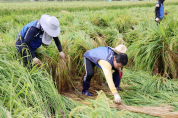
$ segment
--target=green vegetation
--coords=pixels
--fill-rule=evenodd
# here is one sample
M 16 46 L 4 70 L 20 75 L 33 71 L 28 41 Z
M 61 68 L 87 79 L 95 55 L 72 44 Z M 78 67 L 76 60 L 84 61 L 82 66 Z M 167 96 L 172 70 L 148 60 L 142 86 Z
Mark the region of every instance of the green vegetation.
M 154 9 L 155 1 L 149 2 L 101 2 L 86 2 L 81 4 L 77 3 L 67 3 L 63 4 L 56 2 L 14 3 L 0 3 L 0 91 L 0 111 L 1 117 L 56 117 L 58 118 L 63 116 L 68 117 L 113 117 L 131 117 L 149 118 L 153 116 L 143 114 L 135 113 L 123 110 L 118 110 L 109 107 L 108 103 L 105 99 L 101 100 L 99 96 L 96 100 L 87 98 L 86 101 L 90 101 L 92 104 L 88 106 L 78 102 L 73 101 L 75 97 L 66 97 L 57 93 L 67 92 L 73 88 L 77 91 L 77 87 L 74 83 L 80 83 L 80 79 L 85 72 L 82 57 L 85 51 L 100 46 L 109 46 L 114 47 L 121 43 L 127 45 L 130 62 L 124 71 L 124 75 L 121 82 L 121 87 L 122 91 L 118 91 L 122 99 L 122 103 L 127 105 L 143 107 L 144 106 L 174 106 L 176 111 L 178 111 L 178 62 L 178 22 L 177 1 L 173 0 L 169 2 L 165 2 L 165 11 L 169 13 L 164 19 L 158 27 L 154 20 Z M 23 26 L 32 21 L 39 19 L 43 13 L 55 16 L 59 19 L 61 31 L 60 38 L 63 50 L 66 55 L 67 63 L 65 63 L 58 57 L 58 51 L 53 41 L 47 48 L 41 46 L 36 52 L 38 57 L 44 65 L 40 68 L 34 68 L 30 73 L 27 68 L 23 66 L 23 61 L 15 48 L 15 40 Z M 106 82 L 101 70 L 97 69 L 93 80 L 98 86 Z M 113 97 L 106 86 L 107 92 L 104 93 L 113 101 Z M 61 12 L 61 10 L 67 10 L 68 12 Z M 80 96 L 79 91 L 76 96 Z
M 151 7 L 155 5 L 155 1 L 141 1 L 137 2 L 133 1 L 112 1 L 114 2 L 105 1 L 99 2 L 93 1 L 87 2 L 89 1 L 77 2 L 69 2 L 61 3 L 63 2 L 58 2 L 52 1 L 54 2 L 29 2 L 11 3 L 1 3 L 0 5 L 1 13 L 0 11 L 0 16 L 6 15 L 21 14 L 33 14 L 40 13 L 59 12 L 62 10 L 65 10 L 70 12 L 79 11 L 89 11 L 94 10 L 111 9 L 125 9 L 139 7 Z M 176 0 L 172 0 L 168 2 L 167 0 L 165 3 L 165 5 L 178 5 L 178 3 Z

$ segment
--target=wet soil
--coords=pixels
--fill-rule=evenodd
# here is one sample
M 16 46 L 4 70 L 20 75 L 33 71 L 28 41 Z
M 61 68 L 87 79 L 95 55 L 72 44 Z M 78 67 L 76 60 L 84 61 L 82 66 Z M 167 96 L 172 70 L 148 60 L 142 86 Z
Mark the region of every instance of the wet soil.
M 92 80 L 90 84 L 89 92 L 92 94 L 92 97 L 87 96 L 82 94 L 82 88 L 83 90 L 82 81 L 81 83 L 80 79 L 78 79 L 73 82 L 74 88 L 70 83 L 70 87 L 69 91 L 65 92 L 58 92 L 61 94 L 65 96 L 66 97 L 71 98 L 75 98 L 73 97 L 78 98 L 84 100 L 86 98 L 95 99 L 97 96 L 98 95 L 97 92 L 98 91 L 102 90 L 103 91 L 108 94 L 109 94 L 113 95 L 112 94 L 109 89 L 107 85 L 104 83 L 101 84 L 103 85 L 98 85 L 96 81 Z

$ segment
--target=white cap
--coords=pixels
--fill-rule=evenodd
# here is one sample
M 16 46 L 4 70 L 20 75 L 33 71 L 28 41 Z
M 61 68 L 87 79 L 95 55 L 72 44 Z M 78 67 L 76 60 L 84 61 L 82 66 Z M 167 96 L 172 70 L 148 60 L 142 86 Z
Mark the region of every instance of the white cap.
M 119 45 L 115 48 L 112 48 L 110 47 L 112 50 L 118 54 L 121 53 L 126 53 L 127 49 L 127 47 L 125 45 L 121 44 Z
M 52 39 L 51 37 L 55 37 L 59 36 L 60 33 L 59 22 L 57 18 L 53 16 L 50 16 L 45 14 L 41 16 L 40 23 L 44 31 L 43 37 L 42 40 L 43 43 L 49 45 L 51 43 Z

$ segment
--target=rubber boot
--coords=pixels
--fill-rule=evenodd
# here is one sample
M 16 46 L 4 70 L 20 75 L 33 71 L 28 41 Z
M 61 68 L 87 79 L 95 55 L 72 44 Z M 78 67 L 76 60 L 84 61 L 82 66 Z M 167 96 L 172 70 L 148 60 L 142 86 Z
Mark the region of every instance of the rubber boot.
M 82 94 L 89 96 L 92 96 L 89 92 L 88 90 L 90 86 L 90 82 L 83 81 L 83 87 Z

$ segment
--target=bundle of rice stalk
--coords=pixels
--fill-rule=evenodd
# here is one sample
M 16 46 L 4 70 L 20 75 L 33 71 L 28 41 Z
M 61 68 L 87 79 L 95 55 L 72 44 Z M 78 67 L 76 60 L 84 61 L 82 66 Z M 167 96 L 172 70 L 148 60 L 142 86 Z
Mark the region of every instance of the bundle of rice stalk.
M 154 116 L 166 118 L 178 118 L 178 112 L 171 112 L 173 111 L 173 107 L 142 107 L 130 106 L 122 104 L 120 105 L 116 105 L 115 108 L 120 110 L 124 109 L 129 111 L 138 113 L 142 113 Z M 112 105 L 109 106 L 114 108 L 114 106 Z
M 37 51 L 38 55 L 37 55 L 44 65 L 44 69 L 51 75 L 52 75 L 53 80 L 58 91 L 59 92 L 64 92 L 69 91 L 70 87 L 71 86 L 69 86 L 72 80 L 71 79 L 72 76 L 71 73 L 72 64 L 71 57 L 69 56 L 67 51 L 69 50 L 68 47 L 71 44 L 70 39 L 65 41 L 66 37 L 61 37 L 60 39 L 62 46 L 62 51 L 64 52 L 65 56 L 65 61 L 61 58 L 59 56 L 59 52 L 54 43 L 53 41 L 52 44 L 48 46 L 44 46 L 39 48 L 41 49 Z
M 56 72 L 57 79 L 56 84 L 59 92 L 64 91 L 69 91 L 70 87 L 71 84 L 74 88 L 73 83 L 73 78 L 72 80 L 73 76 L 70 71 L 68 65 L 69 67 L 69 63 L 67 61 L 66 63 L 62 62 L 64 60 L 60 60 L 60 61 L 56 69 L 57 73 Z
M 143 91 L 145 93 L 149 92 L 150 93 L 154 93 L 158 91 L 170 91 L 175 92 L 175 91 L 178 87 L 177 83 L 171 81 L 165 78 L 161 77 L 153 76 L 155 77 L 146 80 L 146 81 L 142 86 L 141 91 Z
M 54 114 L 57 118 L 60 114 L 64 114 L 65 108 L 63 108 L 63 107 L 60 95 L 57 92 L 51 80 L 49 75 L 45 72 L 38 70 L 33 70 L 33 73 L 29 73 L 25 68 L 16 61 L 14 60 L 6 60 L 0 59 L 0 79 L 1 77 L 0 88 L 1 93 L 0 96 L 0 100 L 3 101 L 3 107 L 4 107 L 9 111 L 8 113 L 13 117 L 20 117 L 24 116 L 29 117 L 37 117 L 54 116 Z
M 106 105 L 111 108 L 114 108 L 120 110 L 126 110 L 131 112 L 140 113 L 141 113 L 154 116 L 168 118 L 178 118 L 178 112 L 171 112 L 173 111 L 173 107 L 172 106 L 164 107 L 154 107 L 148 106 L 144 107 L 130 106 L 122 104 L 118 105 L 120 104 L 114 104 L 114 102 L 105 96 L 104 92 L 103 91 L 99 91 L 98 94 L 97 99 L 96 97 L 95 101 L 105 101 Z M 81 99 L 80 103 L 85 104 L 91 106 L 93 105 L 93 101 L 91 99 L 91 102 L 82 101 Z M 96 104 L 95 107 L 97 107 Z M 74 98 L 73 100 L 75 100 Z
M 127 113 L 128 112 L 119 111 L 119 114 L 118 111 L 115 109 L 111 109 L 109 105 L 111 101 L 110 102 L 106 96 L 103 91 L 99 91 L 96 100 L 90 100 L 90 102 L 83 101 L 79 100 L 78 102 L 80 103 L 89 105 L 90 106 L 81 105 L 73 109 L 70 113 L 69 118 L 76 117 L 93 118 L 95 117 L 100 118 L 109 118 L 122 117 L 126 115 Z
M 52 74 L 53 80 L 58 91 L 59 92 L 69 91 L 70 88 L 69 87 L 71 79 L 72 76 L 71 76 L 69 68 L 70 64 L 70 60 L 71 59 L 67 58 L 69 56 L 66 56 L 67 61 L 69 61 L 69 63 L 67 62 L 63 62 L 65 61 L 61 59 L 54 60 L 56 59 L 50 58 L 52 57 L 45 56 L 45 68 L 48 72 L 51 76 Z

